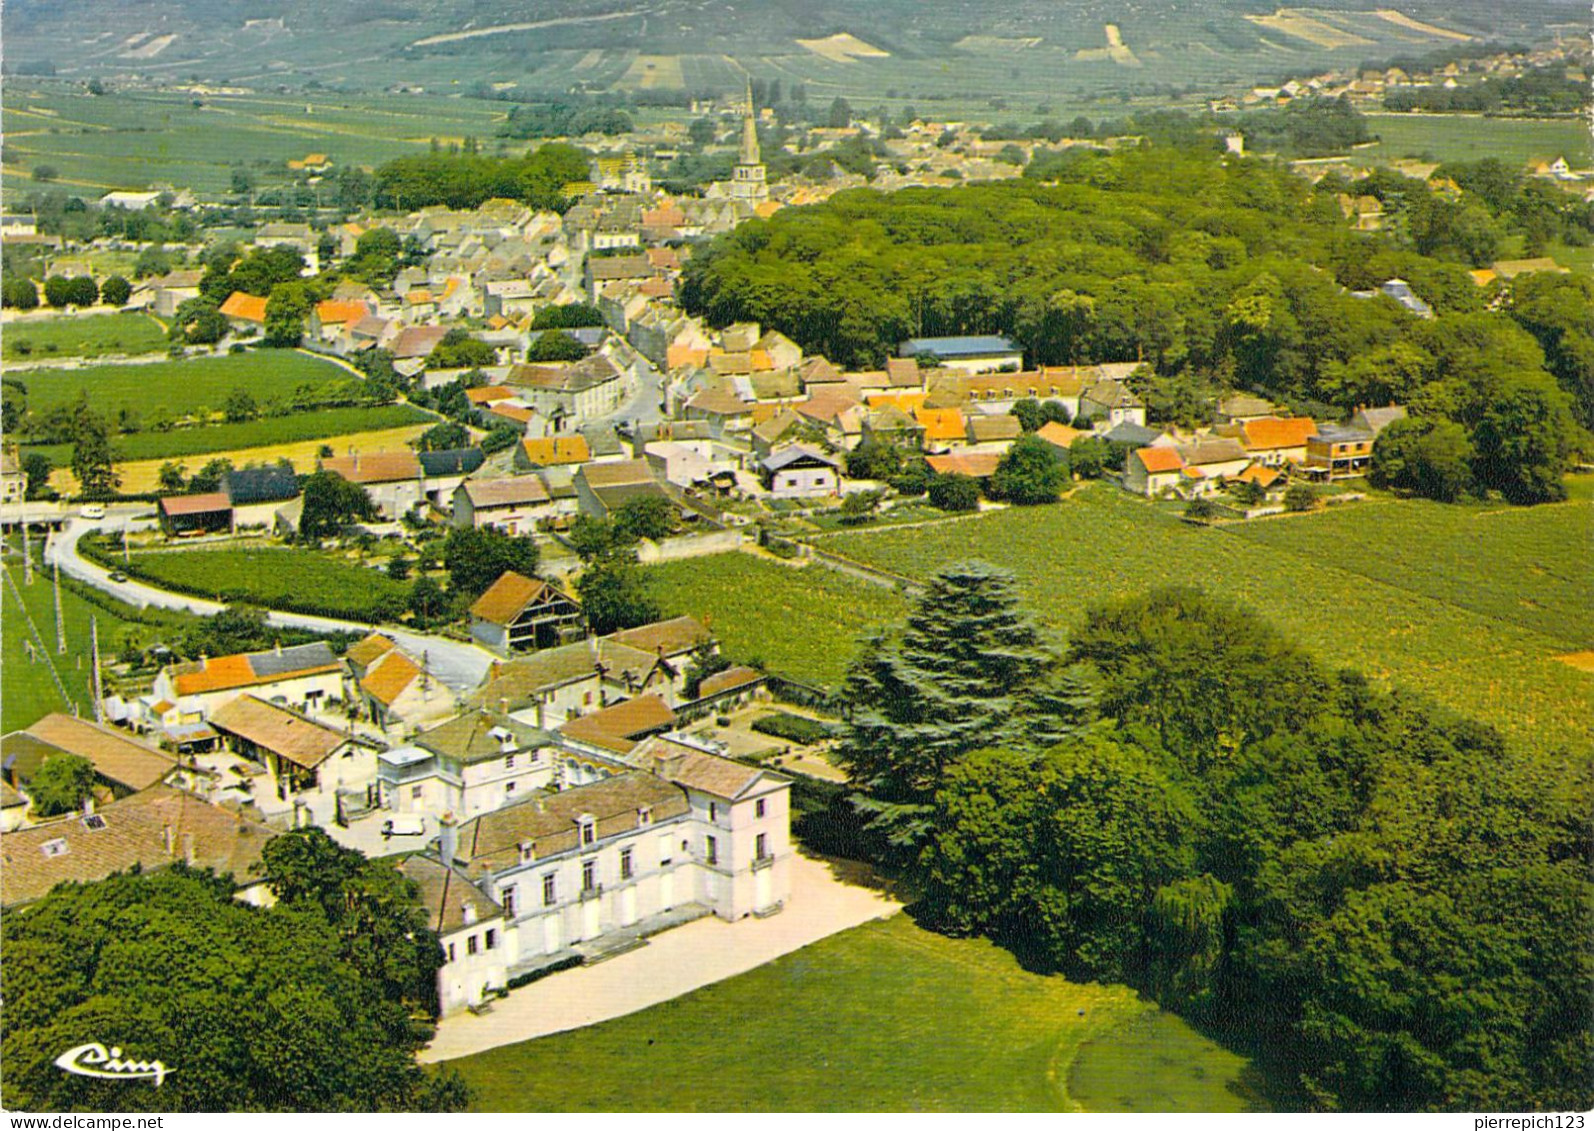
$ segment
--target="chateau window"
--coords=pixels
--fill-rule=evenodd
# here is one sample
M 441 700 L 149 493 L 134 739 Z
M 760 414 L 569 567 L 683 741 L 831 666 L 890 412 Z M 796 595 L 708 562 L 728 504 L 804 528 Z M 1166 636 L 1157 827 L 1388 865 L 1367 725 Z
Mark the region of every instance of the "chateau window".
M 552 872 L 543 876 L 542 881 L 543 906 L 552 906 L 556 901 L 556 876 Z
M 488 929 L 485 933 L 485 938 L 484 945 L 486 950 L 491 950 L 496 949 L 498 940 L 496 929 Z
M 755 818 L 763 818 L 766 814 L 766 800 L 761 798 L 755 801 Z
M 467 937 L 467 955 L 474 955 L 478 953 L 478 937 L 474 935 Z
M 622 850 L 620 854 L 620 876 L 622 880 L 631 878 L 633 874 L 633 850 L 629 847 Z
M 582 863 L 582 892 L 591 892 L 596 887 L 596 860 L 587 860 Z
M 711 865 L 717 864 L 718 860 L 717 855 L 717 839 L 711 836 L 706 838 L 706 844 L 705 848 L 706 862 Z
M 652 812 L 651 807 L 644 806 L 638 809 L 638 827 L 646 827 L 652 823 Z
M 712 822 L 717 821 L 717 804 L 713 802 L 710 802 L 709 809 L 709 820 Z
M 504 766 L 505 770 L 511 770 L 515 768 L 516 755 L 512 753 L 505 756 L 504 761 Z
M 456 960 L 456 950 L 454 942 L 450 942 L 448 945 L 448 961 L 452 963 Z
M 755 858 L 759 859 L 763 859 L 768 856 L 767 849 L 767 835 L 763 833 L 759 833 L 756 837 L 755 842 Z
M 501 900 L 506 919 L 513 920 L 515 916 L 518 893 L 516 886 L 510 886 L 501 892 Z

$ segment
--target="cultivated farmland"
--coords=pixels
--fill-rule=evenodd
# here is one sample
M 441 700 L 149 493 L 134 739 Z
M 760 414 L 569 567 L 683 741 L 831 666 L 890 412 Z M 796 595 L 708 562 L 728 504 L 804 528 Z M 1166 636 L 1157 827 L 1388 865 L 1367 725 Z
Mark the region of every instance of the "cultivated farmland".
M 41 370 L 15 375 L 27 388 L 29 409 L 37 414 L 57 405 L 71 403 L 85 393 L 96 411 L 113 417 L 124 408 L 141 414 L 146 420 L 160 413 L 174 419 L 189 415 L 202 406 L 219 411 L 228 393 L 239 388 L 247 389 L 258 403 L 290 397 L 297 387 L 350 379 L 352 375 L 338 365 L 294 350 L 263 350 L 231 355 L 124 365 L 92 365 L 70 370 Z
M 228 603 L 238 602 L 309 614 L 372 621 L 380 619 L 386 609 L 401 608 L 408 587 L 379 572 L 316 551 L 263 547 L 257 548 L 196 549 L 134 554 L 129 562 L 117 565 L 126 572 L 164 587 Z

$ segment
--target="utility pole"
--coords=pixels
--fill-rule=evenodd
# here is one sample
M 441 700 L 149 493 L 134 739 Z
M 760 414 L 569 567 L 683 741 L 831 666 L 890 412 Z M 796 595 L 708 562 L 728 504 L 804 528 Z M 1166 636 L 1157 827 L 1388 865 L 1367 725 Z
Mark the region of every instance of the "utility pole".
M 102 701 L 103 695 L 101 679 L 100 656 L 97 631 L 97 617 L 91 617 L 91 640 L 92 674 L 91 684 L 94 716 L 97 723 L 104 723 L 104 714 Z
M 24 516 L 22 524 L 24 549 L 24 584 L 31 586 L 34 580 L 29 531 L 29 524 Z
M 59 654 L 66 654 L 67 648 L 64 627 L 64 614 L 61 598 L 59 561 L 55 561 L 54 566 L 54 591 L 56 622 L 57 648 Z

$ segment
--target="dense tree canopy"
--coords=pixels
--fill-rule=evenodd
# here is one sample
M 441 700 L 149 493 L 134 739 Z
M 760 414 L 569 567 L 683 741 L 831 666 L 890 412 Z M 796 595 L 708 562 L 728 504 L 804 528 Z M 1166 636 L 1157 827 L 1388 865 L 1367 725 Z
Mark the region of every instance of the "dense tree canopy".
M 484 592 L 505 572 L 515 572 L 527 577 L 535 576 L 539 559 L 538 547 L 530 535 L 513 535 L 492 527 L 451 529 L 444 543 L 444 565 L 448 572 L 451 590 L 474 598 Z
M 452 208 L 475 208 L 489 198 L 500 197 L 521 200 L 537 208 L 564 209 L 563 186 L 588 179 L 590 162 L 583 150 L 557 143 L 545 145 L 523 158 L 495 158 L 477 154 L 430 153 L 398 158 L 380 167 L 376 173 L 376 202 L 381 206 L 407 210 L 440 203 Z

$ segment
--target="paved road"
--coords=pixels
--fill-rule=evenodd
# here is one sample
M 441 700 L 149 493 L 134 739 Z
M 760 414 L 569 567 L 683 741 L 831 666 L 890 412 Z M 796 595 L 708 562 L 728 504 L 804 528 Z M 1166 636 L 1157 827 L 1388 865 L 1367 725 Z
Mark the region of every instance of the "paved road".
M 62 572 L 135 606 L 175 609 L 202 615 L 214 615 L 224 607 L 221 603 L 166 591 L 138 581 L 112 581 L 107 570 L 80 556 L 76 543 L 88 530 L 135 530 L 152 528 L 155 524 L 148 507 L 113 506 L 106 519 L 94 524 L 79 517 L 71 519 L 65 531 L 52 538 L 46 553 L 46 562 L 59 562 Z M 381 629 L 417 658 L 425 654 L 431 673 L 452 690 L 463 692 L 480 685 L 494 657 L 478 647 L 438 636 L 385 627 Z M 322 632 L 370 632 L 372 625 L 323 617 L 273 611 L 266 614 L 269 624 Z
M 733 924 L 709 917 L 654 935 L 647 946 L 599 963 L 555 974 L 512 991 L 481 1016 L 463 1012 L 442 1019 L 433 1042 L 417 1058 L 425 1063 L 446 1060 L 597 1023 L 636 1012 L 757 967 L 841 931 L 898 913 L 902 904 L 875 890 L 846 882 L 828 863 L 797 855 L 792 856 L 792 894 L 782 913 L 763 920 L 748 918 Z

